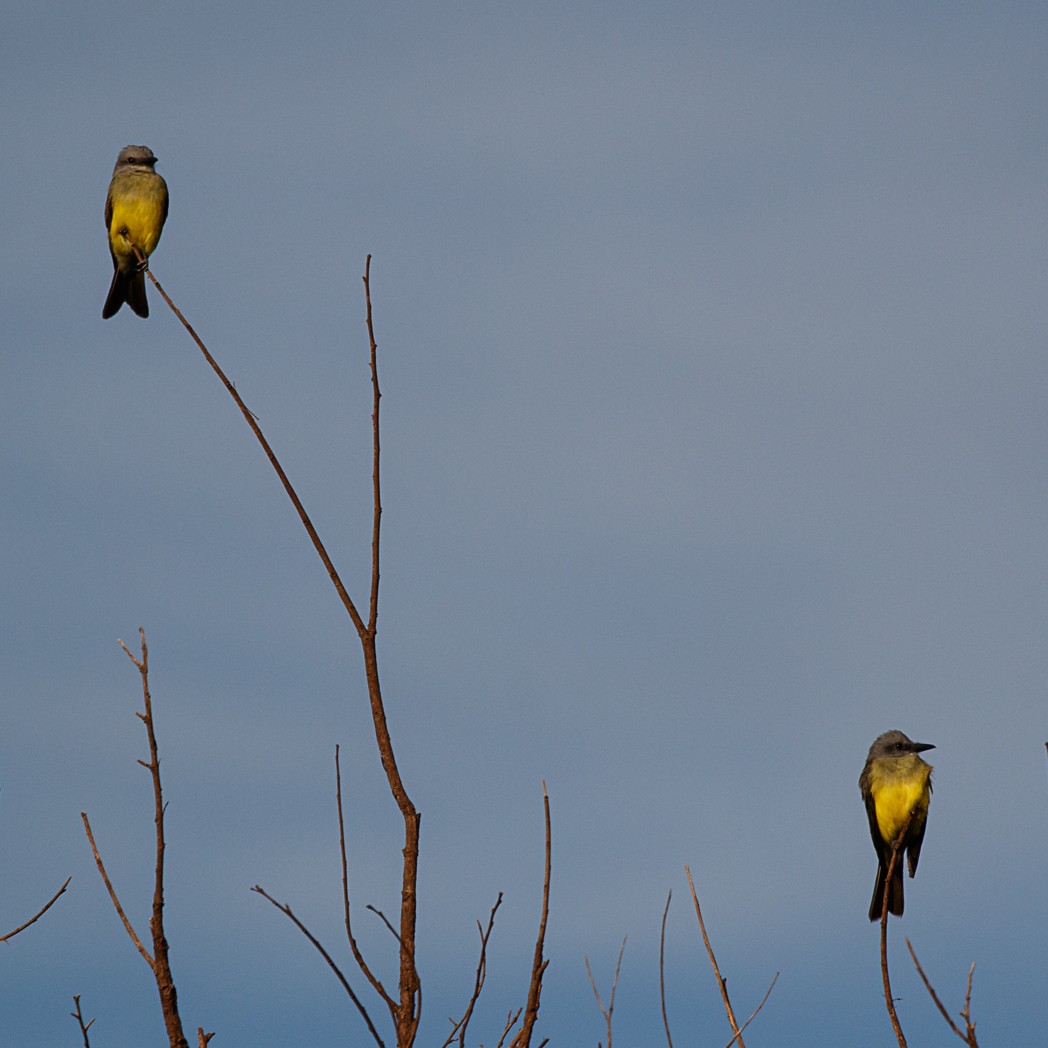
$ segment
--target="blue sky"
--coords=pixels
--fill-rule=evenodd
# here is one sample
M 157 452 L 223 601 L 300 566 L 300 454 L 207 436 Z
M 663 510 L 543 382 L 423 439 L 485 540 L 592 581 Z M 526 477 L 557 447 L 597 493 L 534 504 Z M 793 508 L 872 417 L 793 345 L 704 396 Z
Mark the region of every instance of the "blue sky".
M 4 843 L 0 925 L 14 927 L 72 873 L 71 891 L 41 923 L 0 951 L 0 1045 L 75 1043 L 71 995 L 81 993 L 97 1044 L 120 1048 L 164 1036 L 150 976 L 111 912 L 79 824 L 86 809 L 126 907 L 144 931 L 151 883 L 151 814 L 137 674 L 115 643 L 146 627 L 169 812 L 169 938 L 185 1023 L 217 1030 L 221 1047 L 364 1043 L 364 1032 L 317 956 L 249 887 L 260 882 L 337 945 L 339 893 L 332 750 L 344 749 L 354 899 L 395 911 L 400 824 L 377 765 L 356 640 L 291 508 L 234 407 L 154 292 L 151 319 L 99 317 L 111 274 L 101 213 L 114 157 L 126 143 L 150 145 L 171 188 L 171 214 L 152 266 L 259 417 L 356 597 L 364 599 L 369 551 L 370 394 L 360 275 L 370 252 L 383 392 L 385 523 L 380 655 L 391 726 L 404 776 L 423 817 L 420 926 L 426 1044 L 437 1043 L 471 987 L 478 919 L 504 891 L 476 1039 L 494 1044 L 506 1010 L 523 1002 L 541 891 L 543 778 L 554 810 L 554 878 L 541 1032 L 559 1045 L 594 1044 L 604 1034 L 582 959 L 607 987 L 621 938 L 628 937 L 616 1011 L 616 1039 L 659 1044 L 658 925 L 669 889 L 668 992 L 675 1043 L 723 1043 L 728 1035 L 688 903 L 683 864 L 691 863 L 722 968 L 744 1014 L 782 972 L 749 1043 L 887 1045 L 874 930 L 865 919 L 875 864 L 856 781 L 870 741 L 889 727 L 934 744 L 935 792 L 920 869 L 892 935 L 901 1018 L 913 1044 L 946 1036 L 901 948 L 906 933 L 952 1011 L 960 1008 L 968 965 L 977 962 L 973 1008 L 985 1043 L 1023 1043 L 1044 1028 L 1048 587 L 1045 192 L 1048 15 L 1039 4 L 478 4 L 131 5 L 9 4 L 0 19 L 4 353 L 1 362 L 0 832 Z M 362 927 L 369 953 L 392 974 L 391 944 L 378 925 Z

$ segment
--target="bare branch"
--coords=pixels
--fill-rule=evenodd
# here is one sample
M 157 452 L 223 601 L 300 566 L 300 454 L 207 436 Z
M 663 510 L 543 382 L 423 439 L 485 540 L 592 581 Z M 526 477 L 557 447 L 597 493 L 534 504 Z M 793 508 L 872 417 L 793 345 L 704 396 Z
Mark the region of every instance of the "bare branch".
M 551 874 L 551 826 L 549 798 L 545 781 L 542 782 L 544 808 L 545 830 L 545 860 L 542 911 L 535 949 L 527 1002 L 521 1027 L 511 1044 L 511 1048 L 528 1048 L 539 1011 L 543 975 L 549 963 L 548 959 L 543 961 L 544 939 L 548 917 Z
M 280 904 L 260 886 L 256 885 L 251 890 L 265 898 L 276 908 L 290 919 L 320 954 L 333 972 L 366 1024 L 368 1029 L 379 1048 L 384 1048 L 384 1044 L 374 1026 L 366 1009 L 350 985 L 342 971 L 323 946 L 296 915 L 287 904 Z
M 707 932 L 702 915 L 701 909 L 689 865 L 685 868 L 693 902 L 705 947 L 715 975 L 715 979 L 719 989 L 729 1022 L 734 1034 L 733 1040 L 738 1044 L 740 1048 L 746 1048 L 741 1036 L 741 1030 L 737 1022 L 726 987 L 726 981 L 721 975 Z
M 591 987 L 606 1024 L 607 1043 L 606 1048 L 612 1048 L 612 1019 L 614 1007 L 614 1003 L 621 966 L 622 959 L 626 943 L 625 935 L 620 948 L 614 974 L 611 992 L 608 1005 L 606 1009 L 598 990 L 589 964 L 588 957 L 584 957 L 585 966 Z
M 964 1007 L 960 1014 L 965 1022 L 965 1032 L 961 1031 L 950 1016 L 927 977 L 908 938 L 906 938 L 905 943 L 921 979 L 937 1008 L 953 1032 L 971 1048 L 978 1048 L 975 1031 L 975 1026 L 970 1017 L 970 1005 L 973 975 L 975 966 L 974 961 L 969 970 L 967 981 Z
M 210 1041 L 215 1036 L 215 1032 L 205 1033 L 203 1027 L 198 1027 L 198 1048 L 206 1048 Z
M 907 1043 L 899 1021 L 891 991 L 887 951 L 888 903 L 890 888 L 896 866 L 901 860 L 902 847 L 916 812 L 915 807 L 909 814 L 892 847 L 892 852 L 886 872 L 882 905 L 880 932 L 880 952 L 883 987 L 888 1014 L 900 1048 L 907 1048 Z
M 740 1028 L 739 1034 L 734 1035 L 725 1047 L 729 1048 L 737 1042 L 740 1036 L 760 1012 L 770 995 L 780 973 L 776 972 L 764 996 L 751 1014 Z
M 664 973 L 665 936 L 667 917 L 673 891 L 669 891 L 661 923 L 660 941 L 659 974 L 660 998 L 662 1015 L 668 1048 L 673 1048 L 673 1044 L 669 1025 L 666 1004 Z
M 86 811 L 80 813 L 96 864 L 115 909 L 131 940 L 150 968 L 154 971 L 154 960 L 146 950 L 126 915 L 109 877 L 95 841 Z
M 10 932 L 0 937 L 0 943 L 5 942 L 13 938 L 36 922 L 39 918 L 43 916 L 66 890 L 68 885 L 71 881 L 71 877 L 68 877 L 64 883 L 46 904 L 32 917 Z
M 381 395 L 378 382 L 377 353 L 370 299 L 370 254 L 367 258 L 364 279 L 373 391 L 373 492 L 372 565 L 368 619 L 366 624 L 349 594 L 303 504 L 251 411 L 195 331 L 157 281 L 140 250 L 132 244 L 139 262 L 159 293 L 178 318 L 234 401 L 259 443 L 293 505 L 359 637 L 362 648 L 372 716 L 380 758 L 391 791 L 403 818 L 405 830 L 403 857 L 399 943 L 399 1002 L 396 1015 L 398 1048 L 412 1048 L 421 1016 L 421 988 L 415 958 L 419 840 L 421 816 L 408 795 L 399 772 L 388 727 L 379 679 L 376 643 L 379 573 L 379 546 L 381 513 L 380 486 L 379 403 Z
M 486 949 L 493 927 L 495 916 L 502 902 L 503 894 L 499 892 L 497 899 L 490 912 L 486 928 L 482 927 L 479 920 L 476 922 L 481 944 L 473 991 L 468 1002 L 463 1017 L 457 1021 L 449 1018 L 452 1023 L 452 1029 L 440 1048 L 449 1048 L 457 1034 L 460 1048 L 465 1048 L 465 1039 L 468 1026 L 486 979 Z
M 518 1008 L 516 1012 L 507 1013 L 507 1020 L 502 1033 L 496 1045 L 496 1048 L 503 1048 L 504 1043 L 506 1038 L 517 1022 L 522 1014 L 523 1008 Z
M 366 307 L 366 322 L 370 346 L 370 366 L 372 378 L 373 400 L 372 424 L 373 428 L 373 510 L 371 586 L 370 591 L 368 632 L 374 634 L 377 627 L 380 568 L 381 496 L 380 469 L 380 438 L 379 411 L 381 395 L 378 378 L 377 361 L 377 343 L 375 338 L 370 289 L 370 276 L 371 254 L 366 257 L 365 273 L 363 278 Z
M 76 1020 L 82 1036 L 84 1048 L 90 1048 L 90 1043 L 88 1034 L 88 1030 L 94 1022 L 94 1017 L 85 1024 L 81 1010 L 80 1000 L 81 995 L 78 994 L 73 996 L 75 1007 L 75 1011 L 69 1014 Z
M 340 762 L 340 747 L 336 745 L 335 757 L 336 771 L 336 793 L 339 827 L 339 837 L 342 873 L 344 920 L 347 937 L 354 959 L 361 971 L 395 1016 L 397 1004 L 387 992 L 379 979 L 375 976 L 365 960 L 351 929 L 347 852 L 342 797 Z

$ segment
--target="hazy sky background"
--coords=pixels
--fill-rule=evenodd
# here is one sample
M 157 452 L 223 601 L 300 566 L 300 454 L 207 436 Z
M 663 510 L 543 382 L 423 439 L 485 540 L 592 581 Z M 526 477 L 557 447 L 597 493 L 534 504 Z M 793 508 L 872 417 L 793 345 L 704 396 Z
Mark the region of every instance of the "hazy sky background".
M 658 922 L 670 888 L 666 989 L 675 1045 L 720 1045 L 729 1035 L 686 894 L 689 862 L 737 1011 L 747 1014 L 781 971 L 750 1045 L 892 1045 L 880 993 L 876 929 L 865 920 L 876 864 L 856 783 L 870 741 L 889 727 L 934 744 L 935 792 L 920 870 L 891 936 L 900 1015 L 913 1045 L 950 1037 L 904 955 L 905 933 L 954 1013 L 975 960 L 974 1014 L 984 1044 L 1032 1044 L 1048 1025 L 1046 683 L 1048 676 L 1048 357 L 1045 353 L 1048 9 L 1037 3 L 575 3 L 29 4 L 15 0 L 0 15 L 3 353 L 1 359 L 0 932 L 15 927 L 71 873 L 71 890 L 39 924 L 0 950 L 0 1047 L 77 1045 L 71 995 L 80 992 L 97 1048 L 136 1048 L 165 1038 L 151 976 L 111 911 L 78 818 L 87 809 L 118 891 L 145 935 L 152 878 L 152 816 L 138 674 L 115 644 L 146 627 L 168 808 L 168 930 L 185 1025 L 218 1031 L 217 1048 L 367 1044 L 365 1031 L 318 955 L 250 886 L 263 883 L 343 957 L 332 751 L 342 743 L 357 924 L 374 965 L 394 980 L 394 944 L 363 904 L 396 913 L 401 825 L 378 766 L 356 639 L 292 509 L 234 406 L 153 290 L 151 318 L 99 319 L 111 274 L 101 212 L 113 161 L 126 143 L 150 145 L 171 190 L 171 214 L 152 268 L 230 374 L 276 448 L 356 598 L 366 597 L 370 510 L 370 397 L 361 277 L 369 251 L 383 393 L 385 521 L 380 655 L 391 728 L 406 783 L 423 816 L 419 938 L 425 998 L 421 1045 L 438 1045 L 471 989 L 478 919 L 504 890 L 474 1042 L 495 1044 L 507 1010 L 523 1003 L 541 896 L 543 778 L 553 802 L 554 874 L 540 1034 L 555 1046 L 594 1045 L 604 1034 L 582 958 L 607 992 L 620 940 L 628 936 L 616 1010 L 616 1044 L 664 1044 L 658 1005 Z

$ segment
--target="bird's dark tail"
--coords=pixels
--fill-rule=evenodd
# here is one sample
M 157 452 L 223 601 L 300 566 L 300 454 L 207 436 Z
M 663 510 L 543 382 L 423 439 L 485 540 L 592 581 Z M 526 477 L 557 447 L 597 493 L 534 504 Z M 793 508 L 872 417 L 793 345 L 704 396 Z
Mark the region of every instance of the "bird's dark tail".
M 901 854 L 896 863 L 888 893 L 888 911 L 895 916 L 902 916 L 904 909 L 904 897 L 902 859 Z M 869 921 L 879 921 L 881 917 L 884 898 L 886 867 L 882 862 L 878 867 L 874 890 L 869 912 Z
M 149 310 L 145 286 L 144 273 L 137 268 L 125 271 L 117 268 L 102 312 L 102 319 L 108 319 L 115 315 L 125 302 L 139 317 L 148 318 Z

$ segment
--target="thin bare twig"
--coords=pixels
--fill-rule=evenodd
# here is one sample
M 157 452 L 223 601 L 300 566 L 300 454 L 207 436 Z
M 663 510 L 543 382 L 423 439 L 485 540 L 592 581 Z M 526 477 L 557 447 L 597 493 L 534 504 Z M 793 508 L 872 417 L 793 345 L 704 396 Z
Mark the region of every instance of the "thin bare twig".
M 511 1012 L 507 1013 L 507 1020 L 502 1033 L 495 1047 L 496 1048 L 503 1048 L 504 1043 L 506 1038 L 516 1024 L 522 1013 L 523 1009 L 521 1006 L 515 1013 Z
M 90 1043 L 88 1034 L 88 1030 L 94 1023 L 94 1018 L 85 1023 L 82 1015 L 80 1003 L 80 993 L 73 996 L 75 1007 L 75 1011 L 69 1014 L 76 1020 L 82 1036 L 84 1048 L 90 1048 Z
M 741 1036 L 741 1030 L 737 1022 L 726 987 L 726 981 L 721 975 L 707 932 L 702 915 L 701 909 L 689 865 L 685 865 L 685 869 L 693 902 L 706 950 L 714 972 L 716 981 L 734 1037 L 740 1048 L 746 1048 Z
M 614 1007 L 614 1003 L 624 950 L 627 941 L 624 935 L 618 956 L 608 1005 L 606 1008 L 598 991 L 587 956 L 583 958 L 591 987 L 606 1024 L 607 1044 L 604 1048 L 612 1048 L 612 1019 Z M 598 1048 L 601 1047 L 598 1041 Z
M 362 972 L 390 1010 L 395 1019 L 397 1004 L 390 996 L 381 982 L 373 973 L 362 954 L 351 928 L 348 866 L 340 768 L 340 747 L 336 745 L 335 757 L 336 771 L 336 793 L 339 828 L 339 835 L 342 877 L 344 920 L 347 937 L 354 959 Z
M 475 975 L 474 987 L 462 1018 L 456 1021 L 448 1017 L 453 1026 L 445 1041 L 441 1044 L 440 1048 L 448 1048 L 456 1038 L 457 1033 L 460 1048 L 465 1048 L 465 1039 L 468 1026 L 486 980 L 486 949 L 493 927 L 496 914 L 503 900 L 503 894 L 499 892 L 497 899 L 490 912 L 486 928 L 481 926 L 480 921 L 476 921 L 481 944 L 480 954 Z
M 900 1048 L 907 1048 L 907 1043 L 895 1007 L 890 984 L 887 949 L 888 903 L 890 888 L 896 866 L 901 860 L 902 846 L 917 811 L 913 808 L 893 844 L 885 879 L 880 928 L 880 953 L 883 987 L 888 1014 Z
M 0 943 L 5 942 L 13 938 L 36 922 L 39 918 L 43 916 L 66 890 L 71 880 L 71 875 L 46 904 L 32 917 L 10 932 L 0 937 Z
M 95 841 L 86 811 L 80 813 L 96 864 L 115 909 L 133 943 L 152 971 L 154 967 L 154 960 L 146 950 L 126 915 L 109 877 Z
M 205 1034 L 203 1027 L 198 1027 L 198 1048 L 206 1048 L 210 1041 L 215 1035 L 214 1031 Z
M 521 1027 L 511 1044 L 511 1048 L 528 1048 L 539 1011 L 543 976 L 550 960 L 543 960 L 544 939 L 548 917 L 551 873 L 551 823 L 549 798 L 545 781 L 542 782 L 544 809 L 545 831 L 545 860 L 542 911 L 535 949 L 527 1002 Z
M 968 972 L 964 1007 L 960 1014 L 965 1023 L 965 1032 L 961 1031 L 948 1013 L 926 975 L 908 938 L 906 938 L 905 943 L 921 979 L 937 1008 L 953 1032 L 971 1048 L 978 1048 L 975 1030 L 975 1023 L 971 1022 L 970 1004 L 973 978 L 975 963 L 973 962 Z
M 665 991 L 664 968 L 665 937 L 667 917 L 672 895 L 672 890 L 668 894 L 661 923 L 660 942 L 659 973 L 660 998 L 662 1015 L 668 1048 L 673 1048 L 673 1044 L 668 1020 Z
M 338 965 L 321 944 L 287 904 L 280 904 L 259 885 L 255 885 L 251 890 L 259 894 L 290 919 L 320 954 L 331 969 L 363 1019 L 377 1045 L 384 1048 L 384 1044 L 373 1024 L 365 1007 L 356 994 Z
M 742 1032 L 744 1032 L 759 1013 L 768 999 L 777 980 L 780 973 L 776 972 L 764 996 L 754 1010 L 742 1025 L 739 1031 L 727 1044 L 725 1048 L 731 1048 L 731 1046 L 737 1042 Z

